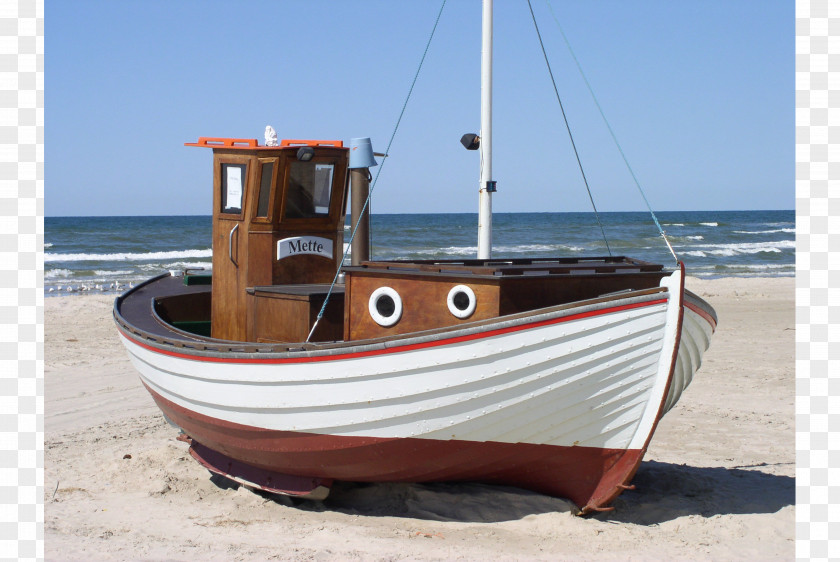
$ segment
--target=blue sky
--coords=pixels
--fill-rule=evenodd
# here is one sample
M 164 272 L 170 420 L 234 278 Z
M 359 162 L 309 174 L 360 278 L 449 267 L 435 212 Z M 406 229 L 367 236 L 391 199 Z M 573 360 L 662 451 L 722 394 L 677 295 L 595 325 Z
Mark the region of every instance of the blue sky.
M 271 123 L 280 138 L 348 139 L 370 136 L 376 151 L 385 150 L 440 6 L 440 1 L 164 1 L 128 2 L 46 0 L 45 12 L 46 216 L 211 214 L 211 150 L 182 146 L 203 136 L 263 139 L 264 126 Z M 654 210 L 717 210 L 794 209 L 794 3 L 774 0 L 696 2 L 595 0 L 585 2 L 551 0 L 551 4 Z M 449 0 L 373 197 L 373 213 L 477 212 L 478 153 L 465 151 L 458 142 L 463 133 L 479 131 L 481 1 Z M 588 211 L 590 207 L 535 34 L 526 0 L 495 0 L 493 173 L 499 187 L 493 203 L 495 212 Z M 532 0 L 559 89 L 599 211 L 638 211 L 646 208 L 571 58 L 545 0 Z

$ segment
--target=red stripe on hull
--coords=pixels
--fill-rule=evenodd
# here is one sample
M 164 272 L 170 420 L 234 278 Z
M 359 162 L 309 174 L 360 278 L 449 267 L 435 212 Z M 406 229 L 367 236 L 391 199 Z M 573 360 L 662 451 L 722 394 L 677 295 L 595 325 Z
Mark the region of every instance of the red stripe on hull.
M 175 424 L 196 441 L 211 449 L 257 468 L 291 475 L 360 482 L 404 482 L 471 481 L 515 486 L 570 500 L 582 507 L 583 513 L 601 509 L 619 494 L 638 466 L 644 451 L 511 443 L 405 438 L 382 438 L 324 435 L 263 429 L 228 422 L 203 415 L 184 408 L 162 397 L 147 386 L 158 406 Z
M 691 303 L 686 301 L 685 306 L 703 318 L 709 323 L 714 333 L 716 326 L 716 322 L 712 316 L 697 306 Z

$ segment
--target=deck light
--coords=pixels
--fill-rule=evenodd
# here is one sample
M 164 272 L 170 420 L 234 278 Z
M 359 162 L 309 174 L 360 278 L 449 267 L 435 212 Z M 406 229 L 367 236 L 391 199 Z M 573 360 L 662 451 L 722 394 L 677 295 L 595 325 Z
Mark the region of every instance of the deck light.
M 478 150 L 480 143 L 480 137 L 476 134 L 466 134 L 461 137 L 461 144 L 468 150 Z
M 309 147 L 302 147 L 298 149 L 296 156 L 299 161 L 306 162 L 310 161 L 314 157 L 314 152 L 313 148 Z

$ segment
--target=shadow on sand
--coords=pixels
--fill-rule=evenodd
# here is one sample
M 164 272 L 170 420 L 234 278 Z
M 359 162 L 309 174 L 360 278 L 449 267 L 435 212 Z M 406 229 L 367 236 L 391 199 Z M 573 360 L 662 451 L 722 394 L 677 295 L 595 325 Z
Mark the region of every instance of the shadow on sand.
M 795 504 L 795 477 L 769 474 L 761 471 L 762 466 L 732 468 L 716 467 L 697 467 L 653 461 L 647 461 L 642 463 L 632 483 L 637 487 L 620 495 L 614 503 L 615 510 L 598 516 L 602 520 L 648 525 L 662 523 L 682 516 L 697 515 L 708 517 L 715 515 L 774 513 L 787 506 Z
M 708 517 L 719 514 L 773 513 L 786 506 L 795 504 L 795 478 L 761 472 L 759 467 L 728 468 L 718 467 L 696 467 L 646 460 L 640 467 L 633 481 L 637 489 L 624 492 L 613 504 L 616 510 L 595 515 L 598 520 L 645 525 L 657 524 L 688 515 Z M 281 496 L 264 495 L 279 503 L 307 511 L 332 511 L 372 517 L 399 517 L 425 520 L 487 523 L 516 520 L 535 514 L 556 512 L 573 513 L 578 509 L 569 501 L 511 487 L 486 485 L 477 483 L 373 484 L 336 482 L 329 497 L 322 502 L 295 499 Z M 227 479 L 213 479 L 218 487 L 237 487 L 236 483 L 222 484 Z

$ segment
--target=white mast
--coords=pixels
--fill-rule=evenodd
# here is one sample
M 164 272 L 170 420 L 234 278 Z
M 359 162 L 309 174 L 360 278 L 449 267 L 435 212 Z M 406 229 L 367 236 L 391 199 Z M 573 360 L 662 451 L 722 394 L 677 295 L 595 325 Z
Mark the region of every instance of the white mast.
M 492 193 L 495 189 L 495 184 L 491 183 L 492 177 L 492 62 L 493 0 L 483 0 L 482 29 L 482 62 L 481 85 L 481 127 L 479 135 L 480 139 L 480 185 L 478 239 L 477 259 L 490 259 L 492 244 Z

